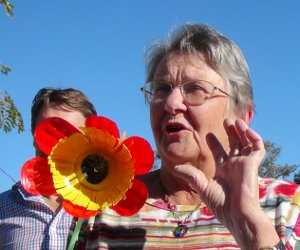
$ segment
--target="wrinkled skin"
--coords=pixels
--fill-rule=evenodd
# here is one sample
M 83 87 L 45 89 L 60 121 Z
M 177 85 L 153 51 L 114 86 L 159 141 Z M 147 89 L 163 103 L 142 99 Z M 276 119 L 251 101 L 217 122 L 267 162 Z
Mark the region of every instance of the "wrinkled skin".
M 182 95 L 179 88 L 175 88 L 164 102 L 150 104 L 150 112 L 151 124 L 156 144 L 162 163 L 159 173 L 159 182 L 154 188 L 153 181 L 148 185 L 150 196 L 162 197 L 166 194 L 173 204 L 197 204 L 202 200 L 223 224 L 231 231 L 237 242 L 242 249 L 257 249 L 263 246 L 272 246 L 277 244 L 279 240 L 271 221 L 262 211 L 259 204 L 258 189 L 258 168 L 265 154 L 263 142 L 259 135 L 248 127 L 253 114 L 253 109 L 251 104 L 243 115 L 238 115 L 231 111 L 229 103 L 231 98 L 216 90 L 213 96 L 200 105 L 189 105 Z M 160 79 L 170 82 L 174 85 L 180 85 L 188 81 L 205 80 L 226 92 L 228 91 L 225 79 L 209 65 L 202 54 L 190 56 L 174 52 L 165 56 L 159 64 L 155 72 L 154 79 Z
M 224 125 L 229 137 L 231 147 L 228 155 L 224 150 L 218 140 L 213 136 L 208 136 L 208 140 L 216 162 L 216 173 L 214 179 L 207 179 L 205 175 L 199 170 L 190 165 L 182 165 L 175 168 L 174 174 L 186 180 L 189 184 L 200 196 L 205 203 L 222 223 L 230 230 L 242 249 L 258 249 L 264 246 L 273 246 L 277 244 L 279 240 L 271 221 L 262 211 L 259 204 L 258 189 L 258 167 L 264 156 L 265 152 L 263 141 L 260 136 L 256 133 L 241 119 L 235 121 L 226 119 Z M 221 155 L 218 153 L 224 151 Z

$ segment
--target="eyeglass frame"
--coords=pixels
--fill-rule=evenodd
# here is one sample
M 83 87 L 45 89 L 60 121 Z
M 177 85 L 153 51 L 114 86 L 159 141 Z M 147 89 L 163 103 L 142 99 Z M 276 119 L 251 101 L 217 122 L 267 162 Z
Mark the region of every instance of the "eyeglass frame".
M 224 94 L 228 97 L 233 98 L 235 101 L 235 98 L 225 91 L 218 87 L 214 84 L 209 81 L 205 80 L 201 80 L 200 79 L 196 80 L 193 80 L 185 82 L 179 85 L 173 85 L 172 83 L 165 80 L 159 80 L 159 81 L 163 82 L 167 84 L 171 87 L 169 94 L 163 99 L 160 101 L 164 101 L 165 100 L 171 95 L 175 88 L 179 88 L 181 94 L 183 98 L 189 105 L 194 106 L 201 105 L 206 102 L 205 101 L 207 99 L 211 99 L 214 95 L 215 91 L 217 90 Z M 204 98 L 204 101 L 200 103 L 198 104 L 190 104 L 189 100 L 185 98 L 187 97 L 187 95 L 184 90 L 183 87 L 185 85 L 189 83 L 198 83 L 200 82 L 204 82 L 208 83 L 213 87 L 212 91 L 207 98 Z M 146 82 L 143 87 L 139 88 L 141 89 L 139 90 L 145 94 L 145 96 L 149 95 L 153 97 L 155 95 L 154 94 L 146 89 L 146 86 L 158 80 L 153 80 L 152 81 Z M 150 102 L 150 98 L 145 97 L 150 104 L 153 100 L 153 98 Z

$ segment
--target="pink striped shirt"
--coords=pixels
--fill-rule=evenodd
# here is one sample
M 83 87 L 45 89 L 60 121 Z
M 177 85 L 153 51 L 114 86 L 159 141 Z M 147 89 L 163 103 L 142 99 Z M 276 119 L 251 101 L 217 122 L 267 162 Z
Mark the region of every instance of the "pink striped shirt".
M 215 217 L 205 206 L 195 211 L 186 223 L 189 229 L 188 233 L 184 237 L 178 238 L 174 237 L 173 230 L 177 225 L 177 221 L 169 210 L 166 203 L 152 199 L 148 199 L 142 210 L 135 215 L 130 217 L 125 217 L 117 215 L 113 210 L 105 210 L 102 214 L 92 218 L 84 223 L 81 231 L 78 244 L 77 249 L 119 249 L 129 249 L 127 250 L 142 249 L 150 250 L 159 249 L 171 250 L 180 249 L 186 250 L 201 249 L 240 249 L 231 234 Z M 298 249 L 300 246 L 300 221 L 299 217 L 300 199 L 300 190 L 297 184 L 283 180 L 265 179 L 260 179 L 259 182 L 261 206 L 272 220 L 279 236 L 288 249 Z M 178 217 L 183 220 L 187 217 L 190 212 L 194 210 L 195 206 L 177 205 L 176 209 Z

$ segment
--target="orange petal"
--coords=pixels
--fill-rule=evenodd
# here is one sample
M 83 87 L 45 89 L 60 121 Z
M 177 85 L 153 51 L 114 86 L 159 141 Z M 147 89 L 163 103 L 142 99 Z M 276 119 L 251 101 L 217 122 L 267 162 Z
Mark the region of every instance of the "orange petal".
M 119 138 L 120 136 L 118 128 L 115 122 L 107 118 L 102 116 L 90 115 L 87 119 L 85 123 L 87 127 L 94 127 L 98 129 L 106 131 L 113 135 L 114 137 Z
M 116 205 L 111 208 L 119 214 L 125 216 L 129 216 L 133 215 L 139 211 L 143 206 L 148 196 L 148 193 L 146 185 L 138 179 L 134 179 L 132 187 L 127 191 L 125 199 L 120 201 L 117 205 Z
M 88 218 L 97 214 L 101 212 L 102 211 L 98 211 L 88 210 L 85 208 L 81 206 L 76 205 L 71 202 L 67 200 L 64 200 L 63 202 L 63 206 L 66 212 L 76 217 L 81 218 Z
M 21 170 L 21 183 L 25 190 L 29 193 L 35 195 L 41 194 L 46 196 L 56 194 L 56 192 L 52 179 L 52 175 L 50 171 L 50 166 L 49 166 L 46 158 L 39 157 L 35 157 L 30 160 L 26 161 Z
M 49 155 L 52 149 L 57 143 L 60 139 L 70 135 L 74 133 L 81 133 L 80 131 L 68 122 L 61 118 L 57 117 L 51 117 L 44 120 L 40 123 L 39 124 L 35 130 L 34 137 L 36 142 L 38 146 L 45 154 Z
M 135 175 L 139 175 L 147 173 L 153 166 L 154 162 L 154 152 L 151 147 L 149 143 L 144 139 L 140 137 L 136 136 L 135 136 L 125 139 L 122 143 L 129 149 L 133 159 L 135 160 L 135 168 L 136 170 Z

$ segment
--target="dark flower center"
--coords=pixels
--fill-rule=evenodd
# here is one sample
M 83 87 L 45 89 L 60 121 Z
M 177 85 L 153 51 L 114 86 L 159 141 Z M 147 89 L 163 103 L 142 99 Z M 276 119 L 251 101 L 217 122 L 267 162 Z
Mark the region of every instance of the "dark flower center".
M 87 181 L 92 184 L 97 184 L 104 180 L 108 174 L 108 164 L 107 160 L 103 157 L 98 155 L 88 155 L 82 162 L 81 166 L 81 170 Z

